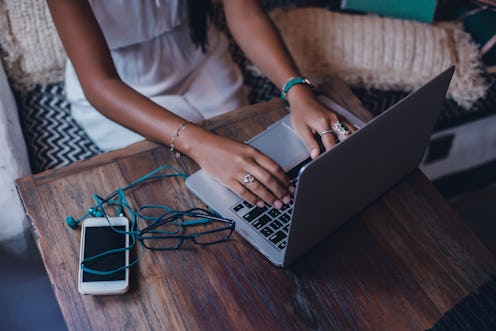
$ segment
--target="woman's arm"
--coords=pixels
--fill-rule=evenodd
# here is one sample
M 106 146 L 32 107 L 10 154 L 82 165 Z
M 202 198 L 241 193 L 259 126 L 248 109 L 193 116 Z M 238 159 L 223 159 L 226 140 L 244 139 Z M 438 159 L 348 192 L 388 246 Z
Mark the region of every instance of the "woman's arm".
M 55 24 L 67 53 L 73 65 L 85 95 L 93 107 L 112 120 L 152 140 L 168 146 L 185 120 L 151 101 L 125 84 L 118 75 L 102 32 L 90 6 L 87 1 L 47 0 Z M 274 162 L 251 146 L 219 136 L 193 124 L 188 124 L 187 128 L 181 131 L 174 143 L 175 147 L 192 158 L 211 175 L 252 204 L 264 205 L 262 201 L 280 208 L 283 203 L 289 202 L 289 181 L 280 167 Z M 252 174 L 258 180 L 246 184 L 241 181 L 246 173 Z
M 277 86 L 282 87 L 290 77 L 300 76 L 300 72 L 288 51 L 278 31 L 257 0 L 224 0 L 224 7 L 228 26 L 236 41 L 245 53 L 272 81 Z M 310 154 L 314 158 L 318 156 L 320 152 L 318 142 L 315 138 L 315 134 L 321 133 L 334 127 L 339 118 L 321 104 L 308 86 L 299 84 L 292 87 L 289 91 L 287 97 L 294 127 L 306 146 Z M 336 143 L 333 134 L 322 134 L 321 139 L 326 151 Z M 351 103 L 360 104 L 359 100 L 348 91 L 347 96 Z M 346 139 L 347 135 L 337 135 L 340 140 Z M 355 130 L 351 125 L 347 124 L 349 131 Z
M 184 120 L 160 107 L 122 82 L 117 73 L 104 37 L 90 6 L 87 1 L 48 0 L 47 2 L 64 47 L 73 65 L 85 95 L 91 105 L 107 117 L 134 131 L 139 133 L 148 138 L 163 144 L 168 144 L 176 129 Z

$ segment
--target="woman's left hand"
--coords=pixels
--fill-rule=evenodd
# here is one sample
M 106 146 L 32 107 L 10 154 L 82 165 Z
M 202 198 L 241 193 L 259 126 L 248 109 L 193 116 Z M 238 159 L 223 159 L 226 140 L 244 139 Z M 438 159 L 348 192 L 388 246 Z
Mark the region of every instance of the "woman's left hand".
M 304 85 L 295 85 L 290 90 L 287 97 L 290 107 L 291 120 L 298 135 L 305 145 L 312 159 L 320 155 L 321 151 L 319 139 L 325 150 L 329 150 L 338 142 L 347 139 L 356 129 L 347 121 L 337 115 L 321 103 L 310 88 Z

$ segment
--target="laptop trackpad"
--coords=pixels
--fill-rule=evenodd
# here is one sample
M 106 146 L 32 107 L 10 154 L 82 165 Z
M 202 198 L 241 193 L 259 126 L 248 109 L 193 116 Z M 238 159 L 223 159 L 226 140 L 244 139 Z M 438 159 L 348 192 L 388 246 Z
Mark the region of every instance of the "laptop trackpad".
M 253 146 L 268 156 L 281 166 L 286 171 L 290 169 L 308 157 L 308 153 L 304 145 L 292 128 L 289 127 L 282 121 L 270 127 L 266 130 L 249 141 L 249 144 Z

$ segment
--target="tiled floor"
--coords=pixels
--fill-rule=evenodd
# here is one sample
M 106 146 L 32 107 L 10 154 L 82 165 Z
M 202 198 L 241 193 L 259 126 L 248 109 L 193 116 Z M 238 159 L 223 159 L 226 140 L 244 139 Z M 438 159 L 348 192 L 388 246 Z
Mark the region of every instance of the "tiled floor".
M 65 330 L 66 328 L 36 247 L 29 233 L 21 254 L 9 248 L 10 243 L 0 245 L 0 317 L 2 321 L 0 325 L 1 330 L 19 331 L 24 330 Z M 454 208 L 467 222 L 491 251 L 496 255 L 496 163 L 475 173 L 468 173 L 448 181 L 442 180 L 435 183 L 438 188 Z

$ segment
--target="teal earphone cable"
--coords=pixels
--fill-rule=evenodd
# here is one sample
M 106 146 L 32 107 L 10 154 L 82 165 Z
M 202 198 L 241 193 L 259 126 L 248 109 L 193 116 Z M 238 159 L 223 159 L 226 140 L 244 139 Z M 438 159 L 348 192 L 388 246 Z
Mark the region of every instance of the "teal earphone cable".
M 73 229 L 77 229 L 78 224 L 88 217 L 105 217 L 113 231 L 125 235 L 129 234 L 131 242 L 127 247 L 110 250 L 85 259 L 81 263 L 81 269 L 89 273 L 99 275 L 107 275 L 127 269 L 137 264 L 144 254 L 144 249 L 140 240 L 140 254 L 136 259 L 127 265 L 112 270 L 106 271 L 96 270 L 86 267 L 85 264 L 107 255 L 133 249 L 136 245 L 137 240 L 136 237 L 139 233 L 138 224 L 138 219 L 143 216 L 139 213 L 145 208 L 141 207 L 136 211 L 131 207 L 126 198 L 125 192 L 147 181 L 156 179 L 178 177 L 187 178 L 187 175 L 172 167 L 168 166 L 160 166 L 144 176 L 124 187 L 119 188 L 109 194 L 104 198 L 96 194 L 92 195 L 95 201 L 95 205 L 89 208 L 87 212 L 77 220 L 71 216 L 67 216 L 65 220 L 68 225 Z M 117 215 L 123 215 L 125 211 L 131 218 L 130 231 L 121 231 L 112 226 L 104 207 L 105 205 L 112 206 L 117 206 Z M 166 214 L 176 212 L 167 206 L 155 205 L 154 208 L 161 208 L 167 211 Z M 159 171 L 168 170 L 174 171 L 171 173 L 159 174 Z

